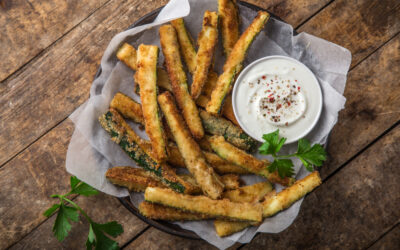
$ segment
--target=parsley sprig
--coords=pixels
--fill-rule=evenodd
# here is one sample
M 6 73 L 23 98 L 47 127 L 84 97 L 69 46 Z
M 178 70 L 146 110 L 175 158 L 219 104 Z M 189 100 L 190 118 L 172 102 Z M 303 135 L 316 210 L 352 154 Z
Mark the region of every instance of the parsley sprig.
M 86 244 L 87 249 L 91 249 L 95 246 L 95 249 L 119 249 L 117 242 L 109 238 L 107 235 L 115 237 L 123 233 L 123 229 L 121 225 L 114 221 L 103 224 L 97 223 L 93 221 L 81 207 L 67 197 L 73 194 L 77 194 L 85 196 L 97 195 L 99 192 L 87 184 L 81 181 L 77 177 L 73 176 L 70 179 L 71 191 L 64 195 L 55 194 L 50 196 L 53 198 L 58 198 L 60 202 L 47 209 L 43 214 L 44 216 L 49 217 L 55 213 L 58 209 L 58 213 L 53 228 L 54 235 L 59 241 L 63 241 L 71 229 L 71 221 L 76 222 L 79 220 L 79 213 L 90 223 L 89 232 Z
M 290 157 L 296 157 L 300 159 L 306 168 L 310 172 L 314 170 L 314 166 L 321 166 L 326 159 L 326 152 L 321 144 L 315 144 L 311 146 L 311 144 L 308 140 L 303 138 L 298 141 L 298 145 L 297 152 L 293 154 L 287 155 L 278 155 L 279 150 L 280 151 L 286 140 L 286 138 L 279 137 L 279 129 L 271 133 L 263 135 L 264 142 L 259 149 L 259 154 L 270 155 L 275 159 L 268 167 L 269 172 L 273 172 L 277 171 L 282 178 L 286 177 L 290 177 L 294 175 L 293 163 Z

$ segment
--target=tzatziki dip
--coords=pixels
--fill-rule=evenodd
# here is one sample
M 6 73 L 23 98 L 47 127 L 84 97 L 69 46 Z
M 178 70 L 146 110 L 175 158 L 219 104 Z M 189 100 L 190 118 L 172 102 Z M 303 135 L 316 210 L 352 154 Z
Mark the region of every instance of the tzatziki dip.
M 322 107 L 322 93 L 318 82 L 314 75 L 306 66 L 294 59 L 282 56 L 269 56 L 271 57 L 262 58 L 247 66 L 238 77 L 234 87 L 232 99 L 233 107 L 235 115 L 240 125 L 244 130 L 248 134 L 259 141 L 263 141 L 262 136 L 278 129 L 280 130 L 280 136 L 288 138 L 286 143 L 291 143 L 305 136 L 315 125 L 319 118 Z

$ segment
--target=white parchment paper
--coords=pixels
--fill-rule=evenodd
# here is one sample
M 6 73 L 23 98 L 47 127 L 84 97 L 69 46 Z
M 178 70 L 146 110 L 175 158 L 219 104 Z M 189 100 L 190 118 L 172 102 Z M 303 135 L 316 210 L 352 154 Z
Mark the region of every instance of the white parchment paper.
M 120 197 L 128 196 L 129 192 L 125 189 L 114 186 L 105 179 L 104 175 L 108 168 L 115 166 L 137 166 L 117 145 L 111 141 L 108 134 L 103 130 L 98 122 L 98 117 L 107 111 L 110 102 L 115 93 L 122 92 L 140 102 L 140 98 L 133 92 L 133 71 L 117 60 L 115 54 L 120 45 L 124 42 L 128 42 L 136 47 L 142 43 L 159 45 L 158 25 L 180 17 L 184 17 L 188 29 L 195 39 L 201 28 L 202 17 L 205 10 L 217 10 L 217 0 L 171 0 L 163 9 L 153 23 L 128 30 L 117 34 L 111 41 L 103 55 L 101 62 L 101 74 L 93 82 L 90 93 L 90 98 L 69 117 L 75 123 L 75 129 L 68 148 L 66 163 L 66 168 L 68 172 L 101 191 L 113 196 Z M 332 43 L 305 33 L 294 35 L 292 26 L 271 17 L 264 29 L 251 45 L 244 66 L 259 58 L 270 55 L 285 55 L 299 60 L 311 69 L 319 81 L 323 94 L 323 109 L 319 122 L 307 138 L 314 143 L 325 143 L 329 133 L 337 121 L 338 113 L 344 106 L 346 100 L 342 95 L 346 82 L 346 77 L 351 61 L 351 53 L 346 49 Z M 221 238 L 216 235 L 212 221 L 188 222 L 182 222 L 176 223 L 186 229 L 196 232 L 200 237 L 223 250 L 237 242 L 245 243 L 250 242 L 257 232 L 276 233 L 283 231 L 291 224 L 298 214 L 302 199 L 286 210 L 273 217 L 267 219 L 258 227 L 252 227 L 228 237 Z M 241 31 L 245 29 L 256 15 L 255 11 L 243 6 L 239 6 L 241 17 Z M 225 60 L 220 43 L 217 52 L 215 70 L 220 73 Z M 294 160 L 297 180 L 305 177 L 308 173 L 298 160 Z M 262 181 L 262 178 L 254 176 L 243 176 L 246 185 Z M 131 201 L 137 206 L 143 199 L 143 194 L 131 194 Z M 144 131 L 140 130 L 136 124 L 130 123 L 136 132 L 141 136 L 147 138 Z M 297 146 L 293 144 L 284 146 L 283 151 L 294 152 Z M 164 59 L 160 52 L 160 66 Z M 278 185 L 275 189 L 279 191 L 283 188 Z M 257 155 L 260 159 L 265 156 Z

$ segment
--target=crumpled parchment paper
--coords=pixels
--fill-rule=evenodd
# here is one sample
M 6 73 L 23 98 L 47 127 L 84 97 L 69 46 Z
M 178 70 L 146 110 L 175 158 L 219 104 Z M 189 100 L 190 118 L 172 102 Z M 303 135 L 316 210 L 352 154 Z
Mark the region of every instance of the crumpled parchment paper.
M 104 175 L 108 168 L 115 166 L 137 166 L 117 145 L 111 141 L 109 135 L 103 130 L 98 122 L 98 117 L 107 111 L 110 102 L 115 93 L 122 92 L 140 102 L 140 98 L 133 91 L 134 82 L 132 70 L 117 60 L 115 54 L 120 45 L 124 42 L 128 42 L 136 47 L 142 43 L 160 45 L 158 31 L 159 25 L 180 17 L 184 17 L 188 29 L 195 39 L 200 31 L 204 10 L 217 11 L 217 0 L 171 0 L 163 9 L 153 23 L 133 28 L 118 34 L 113 38 L 105 51 L 101 61 L 101 73 L 93 82 L 90 93 L 90 98 L 70 115 L 70 119 L 75 123 L 75 130 L 68 148 L 66 163 L 66 168 L 68 172 L 101 191 L 117 197 L 122 197 L 130 195 L 126 189 L 114 186 L 105 179 Z M 323 110 L 318 124 L 307 137 L 311 142 L 324 144 L 331 130 L 337 121 L 338 113 L 344 106 L 346 99 L 342 95 L 346 82 L 346 77 L 351 61 L 351 53 L 346 49 L 332 43 L 305 33 L 294 35 L 292 26 L 271 17 L 265 28 L 254 41 L 249 50 L 244 66 L 259 58 L 270 55 L 283 55 L 292 57 L 300 61 L 310 68 L 316 76 L 321 86 L 323 94 Z M 221 238 L 216 235 L 212 221 L 180 222 L 175 223 L 186 229 L 196 232 L 200 237 L 223 250 L 237 242 L 245 243 L 250 242 L 257 232 L 272 233 L 278 233 L 289 227 L 298 214 L 302 199 L 286 210 L 273 217 L 265 219 L 262 225 L 258 227 L 252 227 L 228 237 Z M 245 29 L 256 15 L 255 11 L 243 6 L 239 6 L 241 18 L 241 32 Z M 220 73 L 225 59 L 219 43 L 215 66 L 216 72 Z M 302 166 L 300 161 L 294 160 L 297 180 L 303 178 L 309 174 Z M 143 199 L 143 194 L 132 193 L 130 198 L 136 207 Z M 243 176 L 245 183 L 249 185 L 263 180 L 256 176 Z M 282 152 L 295 152 L 297 144 L 285 145 Z M 145 132 L 139 129 L 136 124 L 130 123 L 134 129 L 140 136 L 147 138 Z M 161 66 L 164 59 L 161 52 L 159 62 Z M 283 188 L 278 185 L 275 189 L 279 191 Z M 266 156 L 256 155 L 261 159 Z

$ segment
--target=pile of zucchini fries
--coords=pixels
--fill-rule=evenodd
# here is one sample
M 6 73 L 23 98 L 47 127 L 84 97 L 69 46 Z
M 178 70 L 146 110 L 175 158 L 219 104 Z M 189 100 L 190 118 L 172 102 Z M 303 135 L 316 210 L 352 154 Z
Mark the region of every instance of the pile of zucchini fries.
M 314 172 L 305 178 L 297 181 L 293 178 L 280 178 L 277 172 L 271 173 L 267 169 L 269 162 L 255 158 L 251 153 L 256 149 L 257 143 L 238 126 L 232 111 L 230 92 L 235 79 L 241 69 L 247 51 L 255 37 L 263 28 L 269 17 L 267 12 L 261 10 L 243 34 L 239 34 L 239 16 L 236 0 L 218 0 L 218 12 L 205 11 L 204 17 L 196 48 L 182 18 L 159 27 L 161 48 L 165 59 L 165 68 L 156 65 L 161 65 L 158 61 L 159 50 L 158 46 L 141 44 L 137 49 L 126 43 L 121 46 L 117 53 L 117 57 L 135 72 L 133 91 L 140 95 L 141 104 L 122 93 L 117 93 L 111 102 L 109 110 L 99 118 L 100 125 L 110 134 L 112 140 L 134 160 L 140 168 L 125 166 L 117 166 L 107 170 L 106 177 L 110 182 L 136 192 L 144 192 L 145 201 L 138 208 L 143 215 L 152 219 L 176 221 L 214 219 L 216 233 L 222 237 L 261 223 L 263 219 L 272 216 L 288 207 L 318 186 L 321 182 L 318 172 Z M 222 35 L 222 43 L 226 59 L 222 74 L 218 75 L 213 69 L 215 49 L 218 43 L 218 33 Z M 244 187 L 238 176 L 243 174 L 253 174 L 265 177 L 266 181 Z M 145 140 L 138 136 L 124 119 L 128 119 L 145 127 L 149 140 Z M 276 193 L 271 183 L 278 183 L 287 187 L 283 191 Z M 190 174 L 177 174 L 177 168 L 186 168 Z M 184 65 L 194 81 L 189 85 Z

